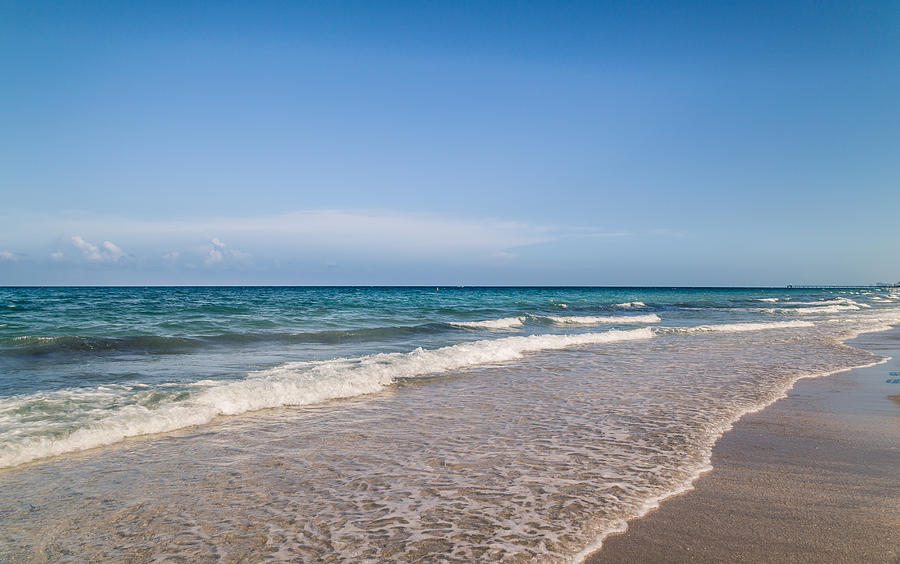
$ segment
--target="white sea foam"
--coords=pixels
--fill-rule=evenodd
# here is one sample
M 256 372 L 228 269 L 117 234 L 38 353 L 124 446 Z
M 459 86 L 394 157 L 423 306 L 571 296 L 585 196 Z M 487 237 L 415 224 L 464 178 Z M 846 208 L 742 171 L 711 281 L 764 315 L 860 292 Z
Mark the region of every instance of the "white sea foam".
M 734 424 L 745 415 L 761 411 L 770 405 L 783 398 L 787 397 L 788 393 L 799 380 L 823 377 L 852 370 L 874 366 L 886 362 L 888 358 L 883 358 L 873 362 L 817 373 L 802 374 L 788 380 L 761 403 L 744 409 L 734 414 L 730 420 L 725 421 L 710 433 L 710 439 L 701 463 L 694 467 L 693 471 L 688 478 L 666 493 L 646 499 L 632 515 L 617 519 L 594 539 L 590 544 L 573 556 L 571 560 L 572 564 L 582 564 L 589 555 L 601 549 L 604 541 L 609 535 L 625 532 L 628 528 L 628 522 L 642 517 L 651 511 L 659 507 L 660 503 L 671 497 L 693 490 L 695 482 L 701 475 L 714 469 L 712 465 L 712 448 L 717 439 L 733 428 Z M 874 329 L 864 331 L 869 332 Z
M 115 390 L 77 389 L 7 398 L 0 402 L 0 421 L 8 431 L 0 448 L 0 467 L 14 466 L 42 458 L 119 442 L 128 437 L 165 432 L 208 422 L 220 415 L 234 415 L 267 408 L 294 405 L 306 405 L 378 392 L 401 379 L 421 377 L 478 365 L 504 362 L 520 358 L 527 353 L 584 345 L 651 338 L 654 334 L 647 327 L 628 330 L 614 330 L 576 334 L 519 336 L 470 342 L 429 350 L 420 348 L 408 353 L 389 353 L 311 362 L 292 362 L 250 373 L 246 379 L 206 386 L 183 401 L 172 401 L 153 407 L 140 403 L 109 409 L 111 400 L 121 396 Z M 84 426 L 60 438 L 26 432 L 15 424 L 16 413 L 23 404 L 53 401 L 62 409 L 76 410 L 88 416 L 108 409 L 109 414 L 93 420 L 73 422 Z M 63 428 L 74 423 L 70 421 L 58 426 Z
M 57 342 L 65 337 L 39 336 L 34 336 L 24 335 L 15 337 L 11 340 L 18 343 L 33 344 L 47 344 Z
M 697 465 L 689 478 L 665 494 L 647 499 L 634 513 L 614 521 L 587 546 L 573 557 L 572 563 L 581 563 L 591 554 L 601 548 L 604 541 L 609 535 L 627 530 L 629 521 L 642 517 L 651 510 L 659 506 L 659 503 L 667 498 L 693 489 L 693 484 L 701 474 L 713 469 L 711 462 L 712 446 L 716 440 L 711 440 L 702 463 Z M 826 376 L 855 369 L 873 366 L 887 362 L 890 358 L 882 358 L 875 361 L 826 371 L 800 374 L 788 380 L 761 403 L 746 408 L 740 411 L 714 431 L 711 436 L 716 439 L 731 429 L 736 421 L 746 414 L 759 411 L 778 400 L 785 397 L 798 380 Z M 864 333 L 885 331 L 900 323 L 900 310 L 886 310 L 874 315 L 867 313 L 854 316 L 829 319 L 821 323 L 851 324 L 839 339 L 844 340 L 853 339 Z M 793 327 L 812 327 L 814 323 L 803 321 L 789 321 L 770 323 L 744 323 L 700 326 L 686 329 L 692 331 L 715 331 L 734 332 Z M 658 331 L 669 328 L 654 328 Z
M 826 305 L 810 307 L 782 308 L 776 310 L 781 313 L 789 313 L 801 315 L 836 313 L 846 311 L 851 311 L 861 309 L 856 305 L 852 305 L 837 304 L 833 305 Z
M 778 302 L 779 300 L 779 298 L 775 297 L 777 298 L 760 298 L 756 301 L 769 302 Z
M 863 304 L 850 298 L 844 297 L 836 297 L 831 299 L 805 302 L 791 302 L 790 305 L 805 306 L 825 306 L 838 305 L 836 304 L 859 306 Z
M 628 302 L 616 304 L 616 307 L 625 308 L 642 308 L 647 306 L 644 302 L 636 301 L 631 301 L 633 302 Z
M 843 334 L 839 337 L 843 340 L 847 340 L 852 339 L 863 333 L 871 332 L 888 331 L 892 326 L 900 325 L 900 310 L 891 308 L 856 314 L 852 314 L 845 316 L 827 319 L 821 323 L 825 323 L 842 326 Z
M 704 325 L 689 327 L 670 327 L 660 328 L 658 329 L 664 331 L 711 332 L 741 332 L 791 328 L 813 327 L 816 324 L 806 321 L 784 321 L 782 322 L 776 322 L 760 323 L 750 322 L 723 324 Z
M 550 319 L 555 323 L 565 325 L 585 325 L 608 324 L 652 323 L 656 323 L 661 321 L 660 317 L 655 314 L 647 314 L 649 315 L 623 316 L 546 316 L 546 319 Z
M 503 318 L 490 320 L 476 321 L 459 321 L 449 322 L 450 325 L 461 327 L 491 329 L 504 329 L 521 326 L 525 322 L 525 317 L 510 317 L 508 318 Z

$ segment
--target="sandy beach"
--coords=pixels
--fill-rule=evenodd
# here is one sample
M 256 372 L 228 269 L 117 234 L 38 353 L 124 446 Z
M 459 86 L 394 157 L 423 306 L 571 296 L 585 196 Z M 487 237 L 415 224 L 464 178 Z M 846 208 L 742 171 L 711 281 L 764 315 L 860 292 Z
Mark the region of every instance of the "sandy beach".
M 658 509 L 630 523 L 626 532 L 608 537 L 600 550 L 585 559 L 590 564 L 654 562 L 898 562 L 900 548 L 900 384 L 888 383 L 900 369 L 900 329 L 864 335 L 848 344 L 891 358 L 887 363 L 798 382 L 786 397 L 758 413 L 748 414 L 717 442 L 712 455 L 713 470 L 698 478 L 692 491 L 663 501 Z

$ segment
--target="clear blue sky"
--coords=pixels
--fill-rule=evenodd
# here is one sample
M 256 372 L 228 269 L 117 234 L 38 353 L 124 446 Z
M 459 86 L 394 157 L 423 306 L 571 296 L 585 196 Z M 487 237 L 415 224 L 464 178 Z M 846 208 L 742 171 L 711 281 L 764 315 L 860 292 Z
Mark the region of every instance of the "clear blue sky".
M 900 280 L 900 2 L 644 2 L 257 2 L 145 2 L 0 2 L 0 284 L 518 284 L 755 285 L 815 282 L 849 283 Z

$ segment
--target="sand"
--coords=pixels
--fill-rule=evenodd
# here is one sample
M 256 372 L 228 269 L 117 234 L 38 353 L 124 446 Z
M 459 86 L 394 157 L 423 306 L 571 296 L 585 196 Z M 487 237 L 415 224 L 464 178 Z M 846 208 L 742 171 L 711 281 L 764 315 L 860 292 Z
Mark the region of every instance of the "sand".
M 587 563 L 702 562 L 900 562 L 900 402 L 900 384 L 888 384 L 892 372 L 900 372 L 900 329 L 864 336 L 848 344 L 893 358 L 885 364 L 798 382 L 788 396 L 758 413 L 747 415 L 717 442 L 712 455 L 713 470 L 698 479 L 693 490 L 662 502 L 660 508 L 630 523 L 627 532 L 606 538 L 601 549 L 588 557 Z

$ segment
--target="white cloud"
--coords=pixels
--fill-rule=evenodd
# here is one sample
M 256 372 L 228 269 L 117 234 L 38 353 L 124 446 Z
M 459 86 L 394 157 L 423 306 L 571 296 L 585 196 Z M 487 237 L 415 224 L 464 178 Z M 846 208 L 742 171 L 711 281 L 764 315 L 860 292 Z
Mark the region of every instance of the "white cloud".
M 106 256 L 114 262 L 125 256 L 125 254 L 123 250 L 113 243 L 109 241 L 104 241 L 102 244 L 102 249 L 103 247 Z
M 117 246 L 111 241 L 103 241 L 103 250 L 114 260 L 118 260 L 125 256 L 125 252 Z
M 144 220 L 82 212 L 49 216 L 13 217 L 9 223 L 0 215 L 0 236 L 9 231 L 7 238 L 29 244 L 56 233 L 79 234 L 65 237 L 78 251 L 74 253 L 79 259 L 97 263 L 122 263 L 135 257 L 156 257 L 155 261 L 186 266 L 217 266 L 247 264 L 256 260 L 261 265 L 282 261 L 293 263 L 306 260 L 319 261 L 338 257 L 344 264 L 352 264 L 355 260 L 416 263 L 493 264 L 498 258 L 510 260 L 524 247 L 578 238 L 605 237 L 625 237 L 628 233 L 591 226 L 541 224 L 497 219 L 385 210 L 333 210 L 303 210 L 270 215 Z M 73 252 L 61 248 L 67 258 L 72 258 Z M 109 241 L 105 237 L 115 238 L 122 246 Z
M 80 236 L 75 235 L 71 239 L 74 246 L 82 251 L 88 260 L 100 260 L 101 256 L 98 247 L 85 240 Z
M 111 241 L 104 241 L 100 248 L 86 240 L 81 235 L 74 235 L 71 239 L 73 245 L 81 251 L 84 258 L 89 261 L 94 262 L 104 262 L 115 263 L 125 256 L 125 252 Z
M 215 248 L 210 250 L 204 262 L 205 266 L 211 266 L 218 263 L 221 263 L 224 257 L 223 252 Z
M 7 250 L 2 250 L 0 253 L 0 260 L 11 261 L 17 261 L 18 257 L 13 253 Z
M 454 255 L 489 257 L 499 251 L 507 251 L 514 247 L 546 242 L 579 232 L 578 227 L 534 224 L 486 218 L 461 218 L 435 214 L 390 211 L 306 210 L 280 214 L 243 217 L 211 217 L 174 220 L 135 220 L 127 218 L 84 214 L 60 218 L 33 218 L 29 223 L 29 232 L 77 232 L 87 238 L 100 237 L 102 233 L 111 233 L 131 246 L 140 246 L 150 239 L 168 245 L 187 245 L 198 236 L 206 239 L 212 247 L 221 251 L 233 248 L 228 245 L 230 238 L 241 239 L 244 251 L 251 245 L 256 249 L 262 248 L 295 252 L 299 251 L 330 252 L 346 250 L 370 255 L 388 253 L 392 256 L 440 256 Z M 189 248 L 184 246 L 178 249 L 184 254 Z
M 209 242 L 214 246 L 208 252 L 204 260 L 204 264 L 209 267 L 223 262 L 229 260 L 241 262 L 249 260 L 252 256 L 250 253 L 235 249 L 226 249 L 227 244 L 217 237 L 213 237 Z
M 51 259 L 56 260 L 61 260 L 64 256 L 63 252 L 61 251 L 57 251 L 50 254 Z

